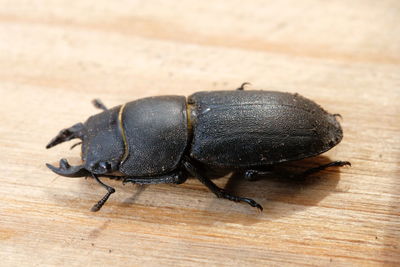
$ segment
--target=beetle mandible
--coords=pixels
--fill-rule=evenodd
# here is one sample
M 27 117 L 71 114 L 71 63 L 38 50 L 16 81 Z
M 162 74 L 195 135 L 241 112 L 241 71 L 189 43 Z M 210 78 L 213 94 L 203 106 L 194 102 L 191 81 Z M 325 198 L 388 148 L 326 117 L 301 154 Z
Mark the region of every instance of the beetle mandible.
M 99 177 L 106 177 L 139 184 L 182 183 L 190 176 L 195 177 L 218 197 L 245 203 L 262 210 L 262 206 L 252 199 L 234 195 L 219 187 L 201 172 L 202 168 L 215 167 L 244 171 L 244 177 L 250 180 L 279 163 L 298 160 L 318 155 L 332 148 L 342 140 L 343 134 L 342 129 L 336 118 L 339 114 L 330 114 L 314 102 L 297 94 L 272 91 L 244 90 L 245 83 L 236 90 L 224 91 L 204 91 L 195 93 L 187 98 L 183 96 L 159 96 L 140 99 L 107 110 L 100 100 L 94 101 L 94 105 L 104 111 L 87 119 L 85 123 L 79 123 L 60 131 L 58 135 L 50 141 L 46 148 L 50 148 L 63 142 L 76 138 L 82 139 L 82 164 L 78 166 L 71 166 L 66 159 L 61 159 L 58 167 L 46 164 L 55 173 L 69 177 L 84 177 L 90 175 L 108 191 L 103 198 L 92 207 L 91 211 L 97 211 L 103 206 L 115 189 L 101 181 Z M 304 171 L 303 176 L 311 174 L 332 166 L 351 165 L 346 161 L 336 161 Z

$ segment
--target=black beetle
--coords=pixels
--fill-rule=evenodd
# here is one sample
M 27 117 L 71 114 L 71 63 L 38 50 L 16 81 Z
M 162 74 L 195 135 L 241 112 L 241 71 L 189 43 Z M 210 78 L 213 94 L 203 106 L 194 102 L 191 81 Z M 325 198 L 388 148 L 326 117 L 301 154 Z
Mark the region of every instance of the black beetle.
M 178 184 L 185 182 L 189 175 L 196 177 L 218 197 L 248 204 L 262 210 L 262 206 L 251 199 L 233 195 L 220 188 L 200 172 L 201 167 L 219 167 L 231 170 L 243 170 L 245 178 L 249 179 L 268 170 L 274 165 L 284 162 L 298 160 L 318 155 L 330 149 L 339 143 L 343 136 L 342 129 L 336 118 L 339 114 L 329 114 L 314 102 L 297 94 L 269 91 L 243 90 L 244 84 L 235 91 L 210 91 L 198 92 L 186 98 L 182 96 L 160 96 L 141 99 L 108 109 L 98 100 L 94 101 L 95 106 L 105 111 L 89 118 L 84 124 L 79 123 L 61 131 L 45 148 L 50 148 L 62 142 L 77 138 L 82 139 L 82 165 L 72 166 L 64 159 L 60 159 L 60 167 L 45 164 L 57 174 L 69 177 L 91 176 L 108 191 L 103 198 L 92 207 L 92 211 L 98 211 L 104 204 L 115 189 L 103 183 L 98 176 L 141 184 L 173 183 Z M 346 161 L 335 161 L 306 171 L 301 175 L 305 176 L 332 166 L 351 165 Z

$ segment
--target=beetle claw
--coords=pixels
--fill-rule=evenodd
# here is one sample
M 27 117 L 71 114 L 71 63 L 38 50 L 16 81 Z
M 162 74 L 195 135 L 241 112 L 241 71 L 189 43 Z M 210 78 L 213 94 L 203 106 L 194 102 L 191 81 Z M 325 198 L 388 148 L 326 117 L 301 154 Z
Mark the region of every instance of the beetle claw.
M 64 176 L 71 177 L 80 177 L 84 176 L 88 174 L 88 171 L 82 166 L 84 165 L 75 166 L 71 166 L 66 159 L 61 159 L 59 164 L 60 166 L 58 168 L 46 162 L 46 166 L 50 169 L 57 174 Z
M 342 121 L 343 117 L 340 115 L 342 114 L 336 113 L 334 114 L 332 114 L 336 119 L 337 117 L 341 119 Z
M 56 137 L 53 138 L 46 146 L 47 150 L 48 149 L 63 142 L 68 141 L 75 138 L 82 138 L 83 134 L 84 125 L 82 123 L 78 123 L 72 126 L 72 127 L 61 130 Z

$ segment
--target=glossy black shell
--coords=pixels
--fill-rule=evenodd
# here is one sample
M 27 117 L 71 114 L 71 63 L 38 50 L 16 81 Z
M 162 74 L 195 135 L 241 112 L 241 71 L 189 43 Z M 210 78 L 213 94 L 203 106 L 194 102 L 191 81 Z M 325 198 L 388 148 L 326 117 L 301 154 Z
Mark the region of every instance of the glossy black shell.
M 84 130 L 82 138 L 83 139 L 82 146 L 82 159 L 85 165 L 85 168 L 89 170 L 93 169 L 93 165 L 105 159 L 106 159 L 112 164 L 118 167 L 121 159 L 124 153 L 124 145 L 119 128 L 118 114 L 121 106 L 118 106 L 90 117 L 86 121 L 83 128 Z
M 198 92 L 187 98 L 190 105 L 190 115 L 193 133 L 193 138 L 190 151 L 191 157 L 205 164 L 227 167 L 244 167 L 270 165 L 282 162 L 302 159 L 320 154 L 328 150 L 340 142 L 343 136 L 341 128 L 334 115 L 329 114 L 314 102 L 297 94 L 269 91 L 217 91 L 215 92 Z
M 188 136 L 186 104 L 186 98 L 182 96 L 162 96 L 141 99 L 127 103 L 123 108 L 122 118 L 124 133 L 128 147 L 119 169 L 124 174 L 130 176 L 148 176 L 166 173 L 176 169 L 179 164 L 188 142 Z
M 328 113 L 314 102 L 297 94 L 268 91 L 237 91 L 198 92 L 187 98 L 181 96 L 162 96 L 139 99 L 105 111 L 91 117 L 85 122 L 82 149 L 82 157 L 86 169 L 94 173 L 98 162 L 110 162 L 113 172 L 117 171 L 124 176 L 139 177 L 150 177 L 172 172 L 180 168 L 180 163 L 185 155 L 206 165 L 233 168 L 247 168 L 257 166 L 263 166 L 315 156 L 328 150 L 340 142 L 343 136 L 341 128 L 334 115 Z

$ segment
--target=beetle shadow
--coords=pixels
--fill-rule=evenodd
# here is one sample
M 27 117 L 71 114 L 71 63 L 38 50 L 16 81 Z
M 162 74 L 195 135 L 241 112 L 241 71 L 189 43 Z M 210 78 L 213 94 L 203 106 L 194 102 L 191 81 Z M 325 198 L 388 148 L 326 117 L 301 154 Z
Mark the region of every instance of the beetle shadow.
M 257 214 L 257 210 L 244 203 L 237 203 L 227 200 L 218 199 L 209 191 L 205 188 L 204 193 L 212 200 L 205 205 L 200 211 L 203 224 L 213 225 L 217 222 L 232 223 L 239 223 L 245 225 L 249 225 L 257 223 L 266 219 L 271 220 L 289 216 L 294 213 L 300 212 L 310 207 L 315 206 L 331 193 L 338 192 L 337 185 L 340 179 L 340 167 L 332 167 L 304 178 L 296 178 L 307 169 L 331 162 L 329 158 L 325 156 L 318 156 L 299 161 L 281 164 L 276 166 L 273 171 L 264 176 L 257 177 L 258 179 L 254 181 L 245 180 L 243 176 L 243 172 L 235 172 L 229 176 L 230 171 L 225 170 L 211 169 L 207 170 L 204 174 L 226 190 L 238 196 L 252 198 L 263 206 L 264 212 Z M 120 186 L 120 182 L 109 180 L 107 183 L 123 191 L 131 197 L 119 197 L 122 202 L 116 205 L 126 208 L 134 204 L 146 189 L 147 185 L 136 186 L 137 189 L 132 193 L 132 187 Z M 67 206 L 77 206 L 81 209 L 89 209 L 95 202 L 94 196 L 86 201 L 80 199 L 66 198 L 58 193 L 52 197 L 56 198 Z M 80 187 L 83 192 L 92 192 L 99 189 L 99 185 L 90 179 L 81 179 L 82 186 Z M 103 191 L 100 190 L 100 193 L 92 193 L 100 198 Z M 197 180 L 196 178 L 190 177 L 189 179 Z
M 340 179 L 340 167 L 332 167 L 306 177 L 302 179 L 301 175 L 305 170 L 331 162 L 329 158 L 325 156 L 319 156 L 294 162 L 279 164 L 272 171 L 266 175 L 258 177 L 256 181 L 248 181 L 243 178 L 243 172 L 234 172 L 228 179 L 224 189 L 238 196 L 252 198 L 263 206 L 264 210 L 260 216 L 254 215 L 257 213 L 253 209 L 246 204 L 239 203 L 235 203 L 228 209 L 224 208 L 227 213 L 233 212 L 231 216 L 224 216 L 224 220 L 230 220 L 235 221 L 239 220 L 245 224 L 251 224 L 261 220 L 261 216 L 266 216 L 270 219 L 276 219 L 282 217 L 289 216 L 293 213 L 300 212 L 308 207 L 317 206 L 319 202 L 332 193 L 338 191 L 337 186 Z M 217 199 L 210 204 L 207 211 L 219 211 L 222 204 L 215 201 L 222 201 Z M 238 213 L 242 213 L 247 218 L 239 219 Z

